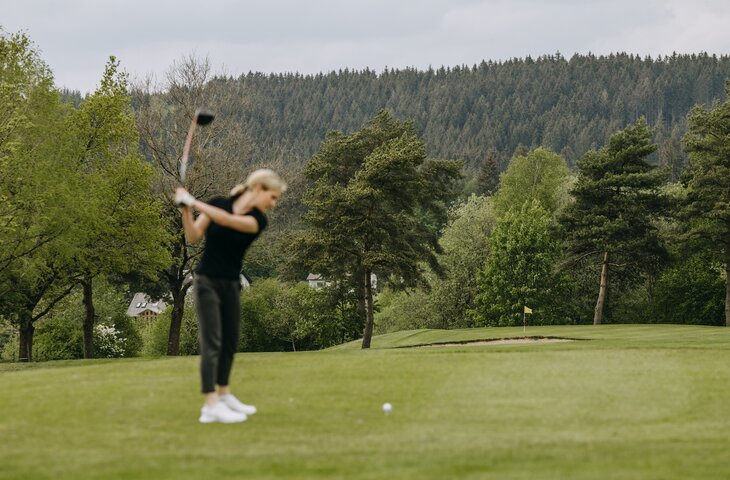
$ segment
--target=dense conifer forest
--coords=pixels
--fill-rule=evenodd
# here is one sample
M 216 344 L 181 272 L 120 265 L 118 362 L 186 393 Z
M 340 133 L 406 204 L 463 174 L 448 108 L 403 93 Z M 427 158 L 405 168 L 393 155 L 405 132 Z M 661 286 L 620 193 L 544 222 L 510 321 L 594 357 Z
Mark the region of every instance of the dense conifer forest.
M 685 157 L 678 142 L 686 129 L 686 116 L 692 106 L 698 104 L 710 105 L 722 97 L 725 79 L 730 78 L 730 57 L 702 54 L 648 58 L 622 53 L 605 56 L 576 55 L 568 59 L 558 53 L 534 59 L 530 57 L 499 62 L 485 61 L 477 65 L 433 68 L 424 71 L 415 69 L 387 69 L 383 72 L 343 70 L 318 75 L 249 73 L 236 78 L 217 78 L 215 86 L 237 90 L 240 103 L 231 104 L 229 113 L 244 121 L 253 144 L 252 154 L 257 162 L 281 157 L 302 165 L 316 152 L 326 133 L 333 130 L 350 133 L 360 128 L 381 109 L 389 109 L 397 118 L 413 120 L 418 131 L 425 139 L 429 155 L 439 158 L 463 160 L 468 170 L 476 171 L 492 152 L 502 169 L 519 146 L 532 149 L 542 146 L 559 153 L 572 166 L 586 151 L 601 147 L 613 133 L 642 116 L 655 131 L 659 149 L 654 158 L 659 164 L 672 166 L 672 176 L 677 176 Z

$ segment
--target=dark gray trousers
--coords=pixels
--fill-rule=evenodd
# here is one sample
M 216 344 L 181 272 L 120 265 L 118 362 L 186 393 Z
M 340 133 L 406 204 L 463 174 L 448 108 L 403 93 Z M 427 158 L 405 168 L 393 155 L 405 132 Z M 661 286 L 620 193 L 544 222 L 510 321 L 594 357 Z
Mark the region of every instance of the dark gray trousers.
M 240 281 L 210 277 L 197 274 L 194 278 L 194 293 L 200 336 L 200 368 L 203 393 L 215 392 L 215 385 L 228 385 L 234 355 L 237 351 L 240 331 L 240 296 L 241 288 Z

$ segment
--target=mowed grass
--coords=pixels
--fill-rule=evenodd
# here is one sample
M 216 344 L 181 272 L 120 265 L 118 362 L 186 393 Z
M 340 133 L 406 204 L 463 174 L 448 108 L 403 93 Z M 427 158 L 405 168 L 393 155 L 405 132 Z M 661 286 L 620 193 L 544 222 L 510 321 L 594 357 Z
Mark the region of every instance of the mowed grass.
M 375 338 L 370 352 L 351 344 L 321 352 L 238 354 L 231 385 L 242 400 L 258 405 L 259 413 L 237 425 L 202 425 L 196 422 L 202 399 L 198 392 L 197 357 L 59 362 L 25 365 L 0 364 L 0 479 L 191 479 L 224 478 L 271 479 L 339 478 L 346 479 L 542 479 L 546 478 L 629 479 L 730 478 L 730 329 L 715 327 L 661 326 L 570 326 L 562 327 L 528 327 L 526 335 L 584 339 L 570 343 L 419 348 L 391 348 L 426 343 L 524 336 L 522 328 L 400 332 Z M 380 407 L 385 401 L 394 404 L 392 413 L 385 416 Z

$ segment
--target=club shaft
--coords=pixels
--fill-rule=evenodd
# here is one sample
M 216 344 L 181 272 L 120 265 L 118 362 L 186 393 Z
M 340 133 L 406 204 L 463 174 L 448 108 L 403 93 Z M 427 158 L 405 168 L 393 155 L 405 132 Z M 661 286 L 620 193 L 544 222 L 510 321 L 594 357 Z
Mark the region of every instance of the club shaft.
M 186 139 L 183 150 L 182 159 L 180 167 L 180 179 L 182 183 L 184 183 L 186 175 L 187 168 L 190 149 L 191 148 L 192 140 L 196 128 L 197 122 L 195 117 L 194 117 L 188 131 Z

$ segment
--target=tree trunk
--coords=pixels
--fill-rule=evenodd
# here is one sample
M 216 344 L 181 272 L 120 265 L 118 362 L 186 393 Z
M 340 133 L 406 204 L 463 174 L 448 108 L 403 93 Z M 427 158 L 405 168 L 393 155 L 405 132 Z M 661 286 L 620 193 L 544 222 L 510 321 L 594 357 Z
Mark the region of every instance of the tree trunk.
M 730 326 L 730 247 L 729 245 L 726 263 L 726 287 L 725 310 L 725 316 L 726 326 Z
M 363 281 L 363 274 L 359 263 L 354 274 L 356 278 L 360 277 L 360 281 L 355 282 L 355 294 L 357 298 L 357 302 L 356 309 L 357 317 L 361 323 L 360 324 L 362 331 L 364 332 L 365 325 L 367 321 L 366 310 L 366 303 L 365 282 Z
M 366 268 L 365 275 L 365 282 L 364 297 L 366 313 L 366 318 L 363 336 L 362 349 L 370 348 L 371 341 L 374 323 L 373 302 L 371 278 L 371 272 Z
M 185 305 L 185 292 L 182 288 L 174 290 L 173 295 L 173 304 L 171 314 L 171 320 L 168 341 L 167 356 L 178 356 L 179 352 L 180 334 Z
M 596 325 L 600 325 L 602 321 L 604 307 L 607 290 L 608 255 L 606 250 L 603 257 L 601 272 L 599 294 L 595 309 L 593 324 Z
M 95 319 L 95 312 L 93 302 L 93 297 L 92 278 L 87 278 L 82 281 L 83 295 L 83 302 L 85 309 L 85 317 L 83 323 L 84 351 L 84 358 L 89 359 L 94 358 L 93 334 Z
M 34 327 L 31 320 L 29 319 L 21 323 L 19 334 L 19 353 L 18 362 L 28 362 L 32 361 L 32 351 L 33 343 Z

